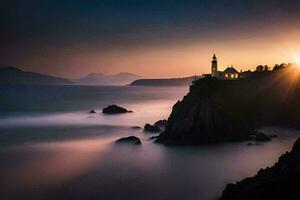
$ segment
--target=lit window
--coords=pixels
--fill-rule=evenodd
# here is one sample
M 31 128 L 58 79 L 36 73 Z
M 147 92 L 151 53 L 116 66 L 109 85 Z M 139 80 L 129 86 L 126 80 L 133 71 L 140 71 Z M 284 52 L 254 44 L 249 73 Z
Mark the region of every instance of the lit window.
M 234 74 L 231 74 L 231 78 L 234 78 Z
M 238 74 L 235 74 L 235 78 L 238 78 Z
M 228 74 L 225 74 L 225 77 L 228 78 Z

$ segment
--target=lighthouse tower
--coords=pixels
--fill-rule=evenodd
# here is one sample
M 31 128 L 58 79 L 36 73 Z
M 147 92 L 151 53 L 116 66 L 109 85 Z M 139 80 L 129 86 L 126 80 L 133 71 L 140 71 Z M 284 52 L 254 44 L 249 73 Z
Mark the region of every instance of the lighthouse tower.
M 212 60 L 211 70 L 211 74 L 212 76 L 216 76 L 218 71 L 218 64 L 216 55 L 214 53 Z

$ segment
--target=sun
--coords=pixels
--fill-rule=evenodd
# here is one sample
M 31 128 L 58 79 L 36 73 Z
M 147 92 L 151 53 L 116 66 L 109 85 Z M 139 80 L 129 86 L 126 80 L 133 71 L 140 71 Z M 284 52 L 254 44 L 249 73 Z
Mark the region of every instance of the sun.
M 300 66 L 300 55 L 299 54 L 297 55 L 293 55 L 293 61 L 296 65 Z

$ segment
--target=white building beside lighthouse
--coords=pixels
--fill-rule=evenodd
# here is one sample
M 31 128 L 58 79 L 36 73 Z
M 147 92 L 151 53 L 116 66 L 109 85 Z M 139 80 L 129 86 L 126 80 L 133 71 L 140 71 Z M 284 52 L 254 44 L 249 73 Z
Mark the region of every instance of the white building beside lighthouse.
M 211 76 L 219 79 L 230 80 L 238 79 L 239 77 L 239 72 L 232 66 L 228 67 L 223 71 L 218 71 L 218 63 L 216 55 L 214 54 L 212 58 L 211 65 Z

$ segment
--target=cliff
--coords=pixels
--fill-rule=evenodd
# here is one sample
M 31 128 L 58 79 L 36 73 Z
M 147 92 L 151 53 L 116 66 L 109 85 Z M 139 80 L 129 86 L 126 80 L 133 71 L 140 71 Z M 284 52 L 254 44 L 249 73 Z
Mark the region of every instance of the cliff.
M 180 78 L 160 79 L 139 79 L 134 81 L 129 85 L 136 86 L 189 86 L 195 78 L 194 76 L 190 77 Z
M 299 85 L 300 71 L 298 68 L 291 67 L 284 69 L 272 72 L 258 73 L 248 78 L 236 80 L 220 80 L 213 78 L 204 78 L 196 81 L 190 87 L 189 93 L 184 97 L 182 101 L 179 101 L 174 105 L 165 130 L 158 138 L 155 142 L 167 144 L 196 144 L 226 142 L 246 140 L 248 136 L 253 130 L 262 126 L 272 125 L 287 126 L 297 126 L 300 115 L 300 110 L 298 106 L 297 100 L 300 96 L 300 89 Z
M 273 167 L 264 169 L 259 171 L 254 177 L 244 179 L 236 184 L 228 184 L 223 192 L 222 196 L 219 200 L 254 200 L 252 199 L 267 200 L 286 199 L 293 200 L 300 199 L 300 186 L 299 182 L 300 178 L 300 137 L 295 143 L 292 149 L 292 151 L 281 156 L 278 161 Z

